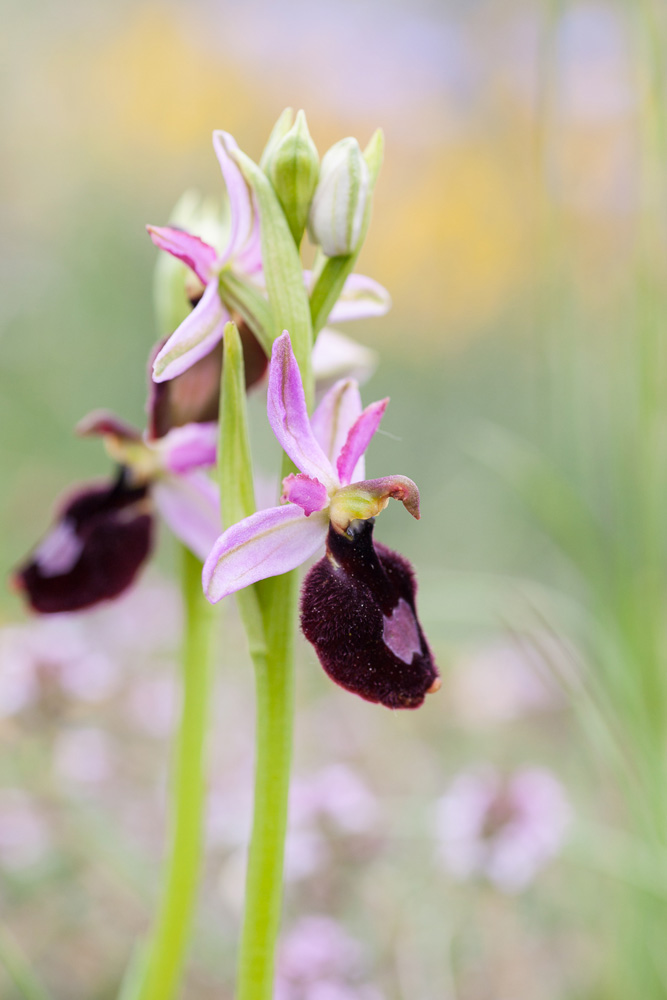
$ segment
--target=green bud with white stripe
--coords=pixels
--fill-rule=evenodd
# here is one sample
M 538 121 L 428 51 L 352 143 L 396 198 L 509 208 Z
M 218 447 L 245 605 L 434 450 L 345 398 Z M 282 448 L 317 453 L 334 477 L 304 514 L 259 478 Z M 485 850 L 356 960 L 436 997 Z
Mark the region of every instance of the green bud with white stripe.
M 308 229 L 312 241 L 321 247 L 324 254 L 329 257 L 348 255 L 356 250 L 361 238 L 366 206 L 371 192 L 369 169 L 356 139 L 348 137 L 333 145 L 323 157 L 320 169 L 320 177 L 310 209 Z

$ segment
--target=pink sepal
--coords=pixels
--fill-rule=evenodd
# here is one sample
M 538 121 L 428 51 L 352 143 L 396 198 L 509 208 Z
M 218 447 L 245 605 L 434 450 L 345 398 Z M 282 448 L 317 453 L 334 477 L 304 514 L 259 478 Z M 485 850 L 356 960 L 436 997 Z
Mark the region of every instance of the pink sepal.
M 217 253 L 215 249 L 196 236 L 174 227 L 158 227 L 147 225 L 147 230 L 154 244 L 160 249 L 164 250 L 184 263 L 191 268 L 203 284 L 207 285 L 215 275 L 215 270 L 217 262 Z
M 268 418 L 274 433 L 284 450 L 299 469 L 307 475 L 324 483 L 326 489 L 335 488 L 338 484 L 334 469 L 314 436 L 308 416 L 300 371 L 292 350 L 289 335 L 286 331 L 274 341 L 269 371 L 269 381 L 267 401 Z
M 181 541 L 202 561 L 206 559 L 221 531 L 219 492 L 214 482 L 203 472 L 199 471 L 176 477 L 167 478 L 156 481 L 152 488 L 152 495 L 157 509 L 175 536 Z
M 364 454 L 380 423 L 389 400 L 385 398 L 368 406 L 357 419 L 348 434 L 344 444 L 337 459 L 336 467 L 342 486 L 350 483 L 356 466 L 359 460 Z
M 285 573 L 295 568 L 315 554 L 326 539 L 328 528 L 328 518 L 325 512 L 318 512 L 307 519 L 299 506 L 287 505 L 260 511 L 227 529 L 216 542 L 204 566 L 202 578 L 204 591 L 209 601 L 213 603 L 260 580 Z
M 217 280 L 208 285 L 199 303 L 171 336 L 156 356 L 153 366 L 153 381 L 160 382 L 168 380 L 181 374 L 210 352 L 223 336 L 224 326 L 228 319 L 228 314 L 221 303 L 218 291 Z
M 213 145 L 221 169 L 229 203 L 230 231 L 228 244 L 222 256 L 223 264 L 241 252 L 251 237 L 253 229 L 253 209 L 249 189 L 239 168 L 230 155 L 229 150 L 238 150 L 238 144 L 228 132 L 217 130 L 213 132 Z

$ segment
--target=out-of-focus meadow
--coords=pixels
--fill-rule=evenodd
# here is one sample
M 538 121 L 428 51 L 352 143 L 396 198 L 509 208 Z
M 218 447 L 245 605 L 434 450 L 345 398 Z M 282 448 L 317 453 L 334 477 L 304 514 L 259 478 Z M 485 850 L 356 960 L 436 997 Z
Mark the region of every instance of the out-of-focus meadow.
M 397 504 L 378 521 L 377 536 L 415 562 L 421 618 L 443 674 L 443 689 L 415 713 L 390 713 L 331 686 L 306 643 L 299 646 L 296 748 L 279 987 L 283 1000 L 551 1000 L 664 997 L 667 987 L 667 854 L 665 572 L 665 416 L 666 26 L 659 0 L 620 2 L 286 2 L 211 0 L 90 4 L 69 0 L 56 6 L 10 2 L 4 10 L 5 58 L 1 344 L 2 563 L 9 568 L 20 560 L 49 525 L 54 497 L 75 481 L 108 473 L 108 462 L 96 442 L 76 440 L 71 429 L 92 408 L 107 407 L 141 426 L 146 395 L 146 359 L 156 336 L 151 290 L 156 254 L 143 225 L 164 223 L 184 189 L 220 192 L 210 131 L 224 127 L 255 158 L 283 106 L 303 107 L 320 154 L 337 138 L 385 129 L 386 155 L 360 269 L 388 287 L 395 303 L 389 316 L 345 330 L 379 352 L 380 364 L 363 397 L 392 399 L 368 469 L 412 476 L 422 492 L 422 521 L 409 523 Z M 111 606 L 78 616 L 28 621 L 15 594 L 3 593 L 0 610 L 0 996 L 41 998 L 29 968 L 62 1000 L 111 998 L 154 901 L 164 840 L 164 789 L 177 690 L 179 617 L 174 548 L 163 530 L 159 558 L 133 592 Z M 252 675 L 235 609 L 230 601 L 221 618 L 225 655 L 212 712 L 208 853 L 186 997 L 231 997 L 248 825 L 252 750 Z

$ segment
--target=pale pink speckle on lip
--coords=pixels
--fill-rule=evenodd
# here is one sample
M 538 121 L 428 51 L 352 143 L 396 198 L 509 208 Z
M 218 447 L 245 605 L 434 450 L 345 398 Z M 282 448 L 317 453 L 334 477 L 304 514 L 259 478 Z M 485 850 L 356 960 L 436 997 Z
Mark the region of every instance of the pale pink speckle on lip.
M 390 617 L 384 616 L 383 640 L 386 646 L 400 659 L 407 664 L 411 663 L 414 655 L 420 653 L 421 647 L 419 634 L 414 614 L 406 601 L 402 597 Z

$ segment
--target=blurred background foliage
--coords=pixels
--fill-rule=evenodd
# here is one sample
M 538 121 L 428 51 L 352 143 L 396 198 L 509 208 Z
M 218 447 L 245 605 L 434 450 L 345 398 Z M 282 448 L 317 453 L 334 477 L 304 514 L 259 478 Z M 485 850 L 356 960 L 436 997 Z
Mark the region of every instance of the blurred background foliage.
M 373 800 L 374 819 L 353 830 L 330 817 L 296 825 L 296 873 L 288 884 L 286 927 L 313 913 L 327 914 L 363 942 L 367 963 L 345 996 L 447 998 L 449 1000 L 663 997 L 667 990 L 667 734 L 665 608 L 665 12 L 659 0 L 5 3 L 1 302 L 2 564 L 11 567 L 48 526 L 54 496 L 81 477 L 104 475 L 108 464 L 95 442 L 74 440 L 71 428 L 91 408 L 108 407 L 140 425 L 143 419 L 146 359 L 156 335 L 151 290 L 156 254 L 143 223 L 166 223 L 173 204 L 186 187 L 216 194 L 221 186 L 210 144 L 212 128 L 225 128 L 256 158 L 281 108 L 304 107 L 320 154 L 342 135 L 386 134 L 386 156 L 360 269 L 385 284 L 395 300 L 390 315 L 348 331 L 381 353 L 381 365 L 364 395 L 393 399 L 371 455 L 370 474 L 400 470 L 420 484 L 424 517 L 418 526 L 391 509 L 378 525 L 379 537 L 415 561 L 420 577 L 420 614 L 444 674 L 443 691 L 418 712 L 394 717 L 336 690 L 322 676 L 309 649 L 300 649 L 297 782 L 342 765 Z M 170 718 L 154 732 L 148 724 L 174 680 L 173 551 L 168 541 L 145 584 L 114 608 L 88 616 L 69 639 L 9 624 L 23 617 L 16 597 L 4 592 L 0 672 L 0 910 L 8 940 L 0 942 L 8 970 L 21 979 L 12 957 L 18 945 L 56 997 L 113 997 L 135 935 L 147 925 L 161 845 L 163 787 Z M 436 805 L 462 769 L 531 767 L 554 770 L 570 803 L 572 822 L 564 852 L 520 893 L 484 877 L 458 878 L 439 855 Z M 213 837 L 188 997 L 230 996 L 250 753 L 251 679 L 233 609 L 225 617 L 225 649 L 236 653 L 214 707 Z M 2 997 L 40 988 L 1 971 Z M 109 646 L 110 636 L 126 626 L 129 640 Z M 26 858 L 12 844 L 35 841 Z

